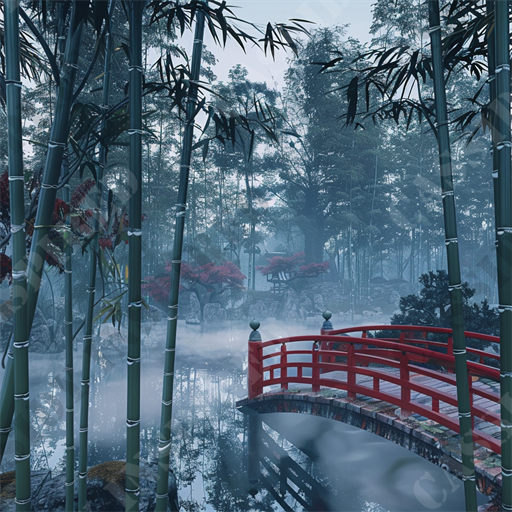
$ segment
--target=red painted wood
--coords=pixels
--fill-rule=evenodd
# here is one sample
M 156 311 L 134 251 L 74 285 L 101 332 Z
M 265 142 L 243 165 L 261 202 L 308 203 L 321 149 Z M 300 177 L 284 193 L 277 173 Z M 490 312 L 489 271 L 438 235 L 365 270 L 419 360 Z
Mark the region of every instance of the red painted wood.
M 346 390 L 350 398 L 360 394 L 398 406 L 404 411 L 420 414 L 458 432 L 458 420 L 455 376 L 446 372 L 454 369 L 453 343 L 450 336 L 448 344 L 426 340 L 428 333 L 451 335 L 451 330 L 421 326 L 366 326 L 342 329 L 323 335 L 299 336 L 261 342 L 249 342 L 249 366 L 248 371 L 249 397 L 253 398 L 264 391 L 265 387 L 277 385 L 287 389 L 290 383 L 305 384 L 318 393 L 321 386 Z M 499 383 L 499 369 L 486 365 L 486 361 L 497 360 L 500 356 L 473 349 L 467 349 L 479 357 L 479 362 L 468 362 L 468 373 L 472 411 L 478 425 L 487 428 L 485 421 L 500 426 L 499 404 L 500 396 L 484 383 L 473 381 L 472 376 L 484 377 Z M 474 428 L 474 441 L 500 454 L 500 442 L 478 428 Z M 400 331 L 399 338 L 367 338 L 368 331 Z M 498 343 L 500 338 L 474 333 L 466 333 L 466 337 Z M 313 341 L 309 348 L 296 349 L 293 344 Z M 426 362 L 439 367 L 439 371 L 416 365 Z M 334 379 L 328 372 L 340 372 L 345 380 Z M 289 361 L 291 355 L 300 356 L 307 361 Z M 296 368 L 297 376 L 291 376 L 290 368 Z M 303 369 L 309 369 L 311 376 L 305 376 Z M 440 347 L 447 350 L 442 352 L 431 349 Z M 361 337 L 346 335 L 361 332 Z M 279 352 L 270 352 L 279 346 Z M 345 334 L 341 342 L 339 334 Z M 370 367 L 371 363 L 380 365 Z

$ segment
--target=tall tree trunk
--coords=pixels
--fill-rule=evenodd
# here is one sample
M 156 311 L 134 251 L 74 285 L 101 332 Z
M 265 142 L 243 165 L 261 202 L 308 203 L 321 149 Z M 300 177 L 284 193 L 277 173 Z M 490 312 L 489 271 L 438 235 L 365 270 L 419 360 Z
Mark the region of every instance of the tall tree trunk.
M 159 456 L 158 475 L 156 495 L 156 512 L 163 512 L 167 511 L 169 472 L 169 458 L 171 441 L 172 406 L 176 340 L 180 275 L 187 195 L 193 136 L 195 107 L 197 99 L 197 83 L 200 77 L 200 73 L 204 28 L 204 13 L 200 9 L 196 15 L 196 23 L 191 65 L 191 77 L 186 109 L 186 123 L 183 136 L 183 142 L 180 163 L 180 178 L 178 194 L 178 201 L 176 205 L 176 219 L 171 276 L 171 289 L 165 353 L 163 388 L 159 446 Z
M 130 107 L 130 161 L 129 186 L 131 193 L 129 204 L 129 270 L 128 293 L 128 347 L 127 370 L 127 438 L 126 473 L 126 512 L 134 512 L 139 510 L 139 470 L 140 438 L 140 363 L 141 341 L 141 245 L 142 185 L 142 80 L 143 73 L 142 60 L 142 21 L 145 2 L 138 0 L 131 0 L 130 5 L 130 87 L 129 91 Z
M 58 180 L 61 169 L 63 153 L 65 148 L 69 132 L 69 120 L 79 49 L 84 17 L 85 2 L 75 0 L 72 5 L 71 15 L 63 66 L 61 72 L 61 78 L 51 131 L 36 217 L 27 268 L 27 311 L 26 324 L 29 335 L 34 317 L 48 243 L 48 234 L 52 220 Z M 3 456 L 14 409 L 14 375 L 12 359 L 8 357 L 4 374 L 0 396 L 0 463 Z
M 497 254 L 500 325 L 501 424 L 502 432 L 501 438 L 502 488 L 502 506 L 504 510 L 512 510 L 512 346 L 512 216 L 511 193 L 511 159 L 510 112 L 509 1 L 501 0 L 494 3 L 495 14 L 496 62 L 495 60 L 496 91 L 495 128 L 498 178 L 497 217 Z
M 100 162 L 98 174 L 98 181 L 95 186 L 92 196 L 94 203 L 94 219 L 93 224 L 94 238 L 90 245 L 88 269 L 87 300 L 82 351 L 82 370 L 79 438 L 79 470 L 78 493 L 78 510 L 82 512 L 85 510 L 87 498 L 87 471 L 88 449 L 89 402 L 90 386 L 90 368 L 93 328 L 98 245 L 99 223 L 103 185 L 102 183 L 104 170 L 107 162 L 107 149 L 101 144 L 100 151 Z M 110 0 L 109 14 L 106 20 L 105 51 L 102 103 L 101 107 L 104 117 L 102 121 L 102 133 L 106 128 L 106 121 L 105 117 L 109 101 L 111 66 L 111 60 L 113 49 L 113 40 L 111 32 L 111 21 L 115 7 L 115 0 Z
M 461 451 L 463 467 L 463 477 L 466 507 L 467 511 L 476 512 L 477 509 L 473 446 L 472 421 L 466 354 L 462 301 L 462 289 L 457 234 L 456 216 L 451 163 L 451 150 L 449 137 L 443 59 L 442 53 L 440 20 L 438 0 L 429 0 L 429 22 L 432 52 L 437 136 L 438 141 L 445 230 L 453 337 L 453 351 L 455 359 L 455 367 L 459 416 Z
M 27 324 L 26 290 L 27 286 L 24 217 L 24 181 L 22 135 L 21 106 L 19 19 L 19 9 L 18 0 L 6 0 L 4 6 L 5 41 L 7 117 L 8 131 L 8 151 L 11 227 L 13 241 L 12 246 L 14 334 L 13 339 L 14 371 L 15 433 L 15 471 L 16 477 L 15 500 L 17 512 L 30 511 L 31 505 L 30 461 L 30 422 L 29 399 L 29 358 L 28 354 L 29 336 Z

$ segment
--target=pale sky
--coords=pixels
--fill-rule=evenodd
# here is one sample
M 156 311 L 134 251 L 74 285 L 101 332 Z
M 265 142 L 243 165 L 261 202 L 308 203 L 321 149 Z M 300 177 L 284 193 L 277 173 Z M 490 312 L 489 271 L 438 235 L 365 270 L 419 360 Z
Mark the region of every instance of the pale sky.
M 306 0 L 302 1 L 280 0 L 229 0 L 227 4 L 233 7 L 238 6 L 235 12 L 239 18 L 247 20 L 257 24 L 264 28 L 267 22 L 286 22 L 291 18 L 298 18 L 316 22 L 312 27 L 349 24 L 347 35 L 358 39 L 364 43 L 370 40 L 369 30 L 372 19 L 372 5 L 376 0 Z M 266 81 L 270 85 L 274 83 L 278 85 L 282 83 L 285 69 L 287 56 L 284 51 L 277 52 L 274 63 L 271 56 L 265 57 L 262 51 L 248 48 L 246 55 L 233 43 L 227 45 L 226 49 L 222 51 L 207 36 L 206 41 L 209 50 L 214 52 L 219 61 L 215 68 L 215 72 L 220 80 L 227 80 L 228 69 L 239 63 L 249 70 L 249 79 L 256 81 Z M 182 44 L 188 47 L 184 39 Z

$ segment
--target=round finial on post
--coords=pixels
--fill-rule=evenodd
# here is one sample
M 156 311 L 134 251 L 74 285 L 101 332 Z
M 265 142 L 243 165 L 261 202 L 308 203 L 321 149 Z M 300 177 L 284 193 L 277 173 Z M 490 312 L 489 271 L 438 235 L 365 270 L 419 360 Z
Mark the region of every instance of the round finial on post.
M 258 330 L 260 326 L 260 322 L 256 321 L 258 320 L 253 319 L 249 324 L 250 326 L 253 330 L 250 335 L 249 340 L 250 341 L 262 341 L 261 335 Z
M 327 310 L 322 313 L 322 318 L 323 316 L 324 320 L 321 330 L 321 334 L 333 330 L 333 326 L 331 322 L 330 321 L 331 316 L 332 318 L 332 313 Z

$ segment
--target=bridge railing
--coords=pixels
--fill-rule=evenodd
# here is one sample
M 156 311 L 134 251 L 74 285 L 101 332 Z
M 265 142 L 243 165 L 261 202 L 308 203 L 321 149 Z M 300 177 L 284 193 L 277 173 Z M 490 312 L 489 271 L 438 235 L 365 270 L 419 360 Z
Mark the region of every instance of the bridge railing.
M 455 376 L 449 372 L 454 366 L 455 360 L 449 344 L 411 337 L 410 332 L 425 332 L 451 335 L 451 329 L 431 328 L 412 326 L 367 326 L 332 331 L 328 334 L 298 336 L 265 341 L 250 341 L 248 376 L 249 398 L 254 398 L 270 387 L 289 388 L 290 383 L 311 386 L 312 392 L 318 392 L 323 387 L 345 390 L 350 399 L 360 394 L 400 406 L 402 418 L 415 412 L 458 433 L 459 427 Z M 499 383 L 499 370 L 485 363 L 485 357 L 492 356 L 484 351 L 481 362 L 468 362 L 468 374 L 472 415 L 500 427 L 500 414 L 492 410 L 501 403 L 499 394 L 473 385 L 473 377 L 483 377 Z M 501 454 L 501 442 L 478 428 L 474 428 L 474 442 Z M 398 339 L 369 338 L 367 332 L 388 330 L 401 331 Z M 471 337 L 495 343 L 497 338 L 468 332 Z M 356 380 L 358 375 L 368 376 L 371 385 L 366 385 Z M 436 380 L 436 386 L 421 383 L 426 377 Z M 448 404 L 451 408 L 449 413 L 441 411 L 440 403 Z M 479 403 L 484 399 L 490 401 L 493 406 L 484 407 Z M 347 336 L 355 332 L 361 332 L 361 336 Z M 417 401 L 421 394 L 424 404 Z M 424 396 L 431 398 L 425 403 Z M 446 353 L 439 351 L 444 346 Z

